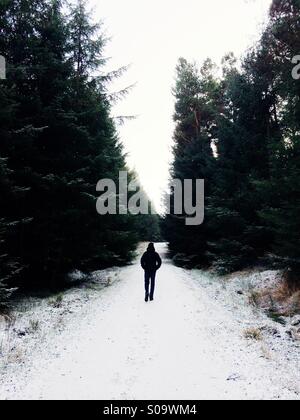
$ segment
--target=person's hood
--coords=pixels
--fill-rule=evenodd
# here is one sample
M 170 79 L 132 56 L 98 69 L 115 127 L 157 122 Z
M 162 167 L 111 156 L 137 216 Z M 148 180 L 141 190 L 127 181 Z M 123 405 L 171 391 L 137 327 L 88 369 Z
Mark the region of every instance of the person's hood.
M 148 246 L 147 252 L 153 252 L 154 253 L 155 252 L 155 248 L 153 243 L 150 243 Z

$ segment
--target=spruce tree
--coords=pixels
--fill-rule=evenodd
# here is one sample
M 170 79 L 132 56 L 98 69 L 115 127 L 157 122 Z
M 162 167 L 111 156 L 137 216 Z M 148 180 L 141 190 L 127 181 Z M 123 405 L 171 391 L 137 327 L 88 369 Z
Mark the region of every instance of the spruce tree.
M 80 1 L 69 9 L 65 1 L 55 0 L 30 1 L 26 0 L 9 0 L 1 2 L 1 31 L 0 54 L 6 57 L 8 64 L 7 80 L 1 83 L 0 99 L 1 103 L 0 123 L 1 137 L 0 152 L 12 174 L 12 182 L 23 189 L 16 202 L 8 200 L 7 214 L 14 216 L 15 220 L 26 220 L 21 229 L 14 230 L 15 255 L 24 269 L 21 281 L 15 278 L 17 284 L 26 287 L 33 282 L 40 287 L 61 284 L 69 270 L 77 268 L 84 270 L 99 269 L 108 265 L 125 263 L 130 260 L 137 242 L 134 221 L 131 216 L 114 216 L 100 217 L 96 211 L 96 186 L 99 179 L 110 178 L 117 181 L 119 171 L 126 169 L 125 159 L 113 120 L 110 115 L 111 105 L 106 82 L 112 78 L 103 73 L 103 49 L 105 42 L 99 27 L 92 22 L 84 2 Z

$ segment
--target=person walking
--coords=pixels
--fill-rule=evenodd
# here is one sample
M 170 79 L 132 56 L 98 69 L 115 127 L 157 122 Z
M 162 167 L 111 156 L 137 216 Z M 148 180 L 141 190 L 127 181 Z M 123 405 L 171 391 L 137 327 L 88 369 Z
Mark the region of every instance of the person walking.
M 148 302 L 150 297 L 150 301 L 154 301 L 155 284 L 157 271 L 159 270 L 162 264 L 162 261 L 159 255 L 156 251 L 153 243 L 150 243 L 147 250 L 144 254 L 141 259 L 141 265 L 144 270 L 145 274 L 145 302 Z

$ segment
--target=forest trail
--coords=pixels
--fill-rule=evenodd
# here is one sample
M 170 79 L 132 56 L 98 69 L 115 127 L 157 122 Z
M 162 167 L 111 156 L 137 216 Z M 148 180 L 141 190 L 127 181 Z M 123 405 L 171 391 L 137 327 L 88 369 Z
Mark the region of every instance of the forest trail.
M 157 277 L 156 301 L 146 304 L 143 300 L 143 276 L 138 259 L 134 265 L 121 269 L 121 280 L 103 291 L 89 309 L 89 316 L 74 323 L 72 332 L 64 334 L 64 340 L 50 345 L 57 352 L 46 357 L 44 353 L 34 360 L 26 377 L 17 371 L 8 384 L 0 385 L 0 397 L 7 399 L 80 399 L 224 399 L 260 399 L 297 398 L 300 371 L 291 372 L 288 366 L 281 365 L 278 361 L 263 357 L 262 343 L 249 343 L 243 336 L 243 324 L 233 307 L 225 311 L 192 273 L 174 266 L 166 256 L 166 244 L 161 244 L 156 248 L 163 257 L 163 265 Z M 287 370 L 290 375 L 286 380 Z

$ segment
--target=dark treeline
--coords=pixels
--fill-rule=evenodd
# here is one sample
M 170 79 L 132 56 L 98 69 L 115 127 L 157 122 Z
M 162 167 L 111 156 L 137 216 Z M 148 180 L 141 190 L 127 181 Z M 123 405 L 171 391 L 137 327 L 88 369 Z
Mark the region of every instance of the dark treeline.
M 205 223 L 198 227 L 186 227 L 184 219 L 173 215 L 166 217 L 164 224 L 164 232 L 175 260 L 181 265 L 215 267 L 220 273 L 227 273 L 255 264 L 261 259 L 275 263 L 299 273 L 300 259 L 300 81 L 292 77 L 293 57 L 300 54 L 300 0 L 274 0 L 270 10 L 269 22 L 258 44 L 246 54 L 240 65 L 231 53 L 223 59 L 222 77 L 209 58 L 200 69 L 183 59 L 179 61 L 174 94 L 176 98 L 174 148 L 175 158 L 172 170 L 172 177 L 182 179 L 205 179 L 206 197 Z
M 83 0 L 72 6 L 61 0 L 0 0 L 0 54 L 7 60 L 7 79 L 0 82 L 0 301 L 4 302 L 6 294 L 4 285 L 27 287 L 34 283 L 40 287 L 46 287 L 60 283 L 71 269 L 91 270 L 130 261 L 135 250 L 142 221 L 132 216 L 99 216 L 96 211 L 96 186 L 99 179 L 108 178 L 118 182 L 119 171 L 126 170 L 124 154 L 118 138 L 114 122 L 110 115 L 112 98 L 108 91 L 108 83 L 123 73 L 124 69 L 105 75 L 102 69 L 106 62 L 103 50 L 106 42 L 99 26 L 94 24 Z

